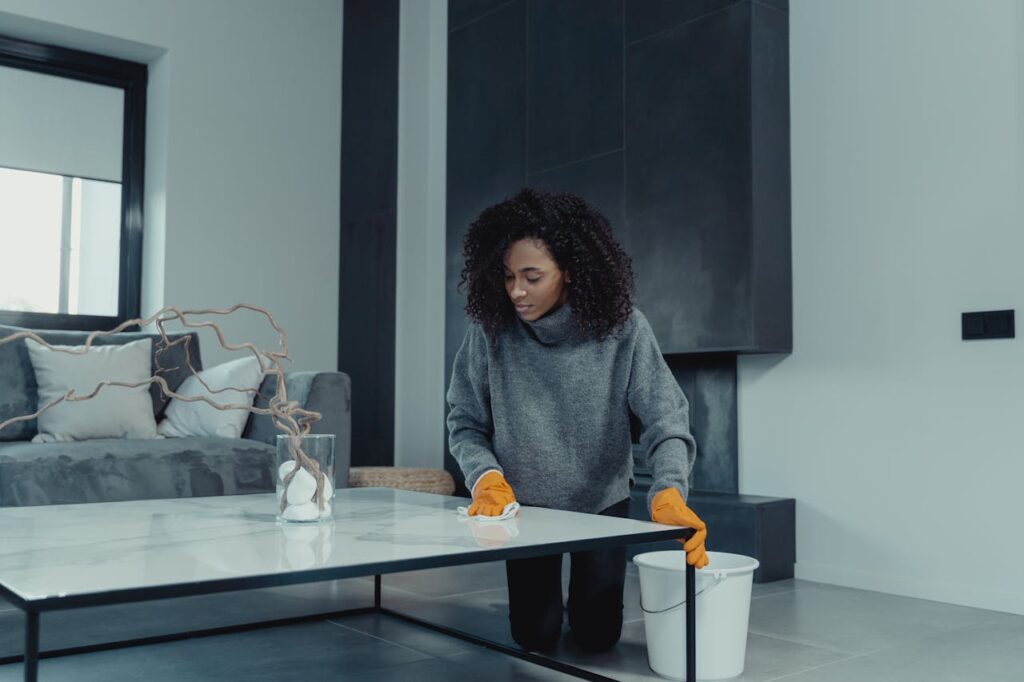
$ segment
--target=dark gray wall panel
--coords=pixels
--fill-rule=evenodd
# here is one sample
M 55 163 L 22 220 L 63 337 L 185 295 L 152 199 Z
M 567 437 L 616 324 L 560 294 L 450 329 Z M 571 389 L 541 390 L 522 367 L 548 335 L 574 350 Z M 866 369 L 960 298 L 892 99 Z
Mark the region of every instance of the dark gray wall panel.
M 690 406 L 690 421 L 691 431 L 697 443 L 697 457 L 690 481 L 693 490 L 724 492 L 738 492 L 738 463 L 736 369 L 736 356 L 731 354 L 708 354 L 704 355 L 668 355 L 665 360 L 687 398 Z M 642 454 L 634 450 L 635 455 L 640 455 L 638 462 L 643 463 Z
M 533 173 L 528 176 L 528 184 L 532 187 L 553 191 L 574 193 L 582 197 L 592 206 L 604 214 L 611 224 L 617 236 L 624 230 L 625 218 L 623 152 L 615 152 L 609 154 L 564 166 L 545 172 Z
M 750 296 L 749 243 L 732 237 L 715 218 L 680 220 L 678 206 L 670 205 L 627 216 L 626 227 L 619 232 L 620 241 L 633 259 L 636 284 L 635 305 L 646 314 L 664 353 L 710 352 L 746 348 L 750 341 L 750 314 L 748 303 Z
M 758 3 L 765 7 L 775 9 L 788 14 L 789 8 L 789 0 L 754 0 Z
M 668 356 L 666 360 L 687 396 L 690 404 L 691 429 L 698 445 L 698 455 L 691 483 L 695 490 L 738 493 L 736 358 L 733 354 L 710 354 L 697 356 Z
M 342 303 L 339 319 L 339 368 L 350 375 L 352 390 L 352 466 L 393 465 L 394 407 L 395 273 L 395 235 L 396 215 L 394 211 L 388 211 L 343 224 L 341 234 L 341 247 L 344 258 L 340 274 Z
M 625 38 L 627 43 L 637 41 L 679 25 L 744 0 L 629 0 L 625 7 Z
M 665 353 L 675 353 L 740 348 L 750 346 L 750 135 L 749 6 L 742 3 L 626 48 L 626 171 L 627 247 L 637 263 L 637 303 L 646 313 Z
M 356 218 L 395 208 L 397 165 L 397 114 L 398 18 L 399 4 L 397 0 L 345 0 L 344 11 L 341 187 L 341 219 L 343 223 Z
M 738 455 L 736 358 L 733 354 L 723 357 L 717 357 L 719 362 L 713 362 L 711 358 L 706 358 L 697 372 L 697 383 L 692 410 L 694 429 L 701 434 L 703 446 L 702 464 L 695 469 L 694 488 L 707 491 L 738 492 Z
M 526 113 L 526 49 L 525 0 L 516 0 L 472 23 L 449 34 L 448 93 L 447 265 L 446 272 L 445 367 L 446 386 L 451 374 L 452 362 L 467 327 L 464 295 L 457 290 L 462 266 L 461 246 L 466 230 L 482 209 L 514 193 L 526 183 Z M 446 467 L 458 477 L 462 476 L 446 449 Z
M 476 20 L 513 0 L 449 0 L 449 30 L 455 30 L 472 21 Z
M 751 126 L 752 131 L 753 277 L 755 345 L 762 351 L 791 352 L 792 346 L 790 141 L 789 108 L 788 15 L 755 3 L 752 7 L 752 93 Z
M 346 0 L 344 7 L 344 43 L 341 182 L 341 214 L 338 367 L 350 376 L 352 383 L 352 466 L 393 464 L 396 232 L 398 65 L 399 0 Z
M 623 136 L 623 64 L 622 55 L 623 33 L 623 0 L 528 0 L 527 16 L 528 20 L 528 170 L 534 172 L 621 148 Z
M 688 399 L 690 410 L 690 427 L 697 444 L 697 456 L 690 480 L 692 490 L 738 493 L 738 463 L 736 355 L 724 354 L 668 355 L 665 359 L 674 377 Z M 645 454 L 634 444 L 634 452 L 641 476 L 649 473 L 644 466 Z
M 518 0 L 449 36 L 448 152 L 447 215 L 449 245 L 459 243 L 469 223 L 487 206 L 517 191 L 525 182 L 525 157 L 526 123 L 524 109 L 526 76 L 525 71 L 525 6 L 523 0 Z

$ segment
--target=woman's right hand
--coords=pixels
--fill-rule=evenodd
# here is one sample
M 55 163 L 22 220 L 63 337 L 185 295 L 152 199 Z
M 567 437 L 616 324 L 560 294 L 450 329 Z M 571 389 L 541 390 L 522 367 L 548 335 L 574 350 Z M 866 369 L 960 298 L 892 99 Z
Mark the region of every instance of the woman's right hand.
M 472 503 L 467 511 L 469 517 L 478 515 L 489 516 L 500 516 L 508 504 L 516 501 L 513 491 L 500 472 L 491 470 L 481 476 L 475 485 L 472 492 Z

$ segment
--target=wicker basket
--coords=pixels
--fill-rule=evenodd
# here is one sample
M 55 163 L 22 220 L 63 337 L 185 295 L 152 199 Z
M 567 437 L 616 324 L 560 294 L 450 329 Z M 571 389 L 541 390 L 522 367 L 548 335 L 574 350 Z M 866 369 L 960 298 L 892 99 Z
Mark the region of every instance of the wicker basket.
M 446 495 L 452 495 L 455 490 L 455 485 L 451 476 L 446 470 L 438 469 L 393 467 L 354 467 L 350 468 L 349 487 L 383 487 L 422 492 Z

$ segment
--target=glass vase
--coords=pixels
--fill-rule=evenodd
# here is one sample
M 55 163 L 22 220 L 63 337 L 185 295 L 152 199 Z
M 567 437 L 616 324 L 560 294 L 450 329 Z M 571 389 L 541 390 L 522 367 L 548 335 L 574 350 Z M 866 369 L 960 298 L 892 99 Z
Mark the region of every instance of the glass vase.
M 334 485 L 334 454 L 335 436 L 331 434 L 317 434 L 296 438 L 286 435 L 277 435 L 276 467 L 277 517 L 279 521 L 290 523 L 314 523 L 331 519 L 333 511 Z

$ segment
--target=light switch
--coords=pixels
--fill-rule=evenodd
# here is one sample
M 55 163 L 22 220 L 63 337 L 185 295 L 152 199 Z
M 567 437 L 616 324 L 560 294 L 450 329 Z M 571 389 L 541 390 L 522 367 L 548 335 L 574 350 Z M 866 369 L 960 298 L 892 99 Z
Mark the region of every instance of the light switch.
M 999 338 L 1015 338 L 1014 310 L 999 310 L 995 311 L 967 312 L 962 313 L 962 340 L 994 339 Z

